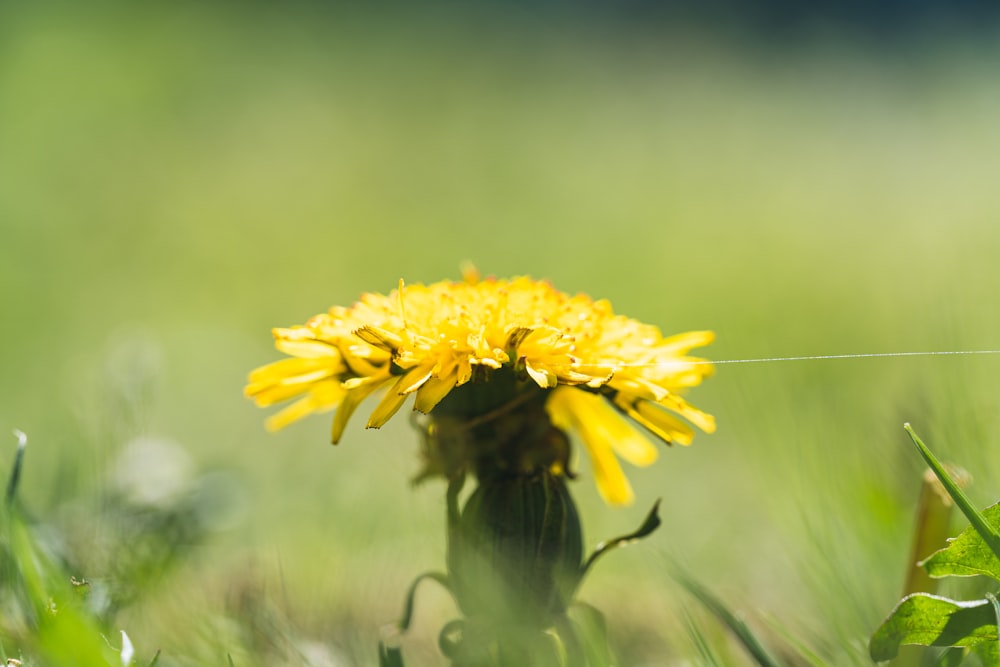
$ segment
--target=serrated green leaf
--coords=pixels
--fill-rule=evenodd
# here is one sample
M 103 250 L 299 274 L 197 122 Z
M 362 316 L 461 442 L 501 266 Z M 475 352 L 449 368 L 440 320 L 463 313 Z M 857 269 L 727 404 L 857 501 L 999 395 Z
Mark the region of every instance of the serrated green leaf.
M 991 666 L 1000 664 L 1000 649 L 997 642 L 984 642 L 971 649 L 979 659 L 982 665 Z
M 882 661 L 894 658 L 903 644 L 943 647 L 954 646 L 975 646 L 984 642 L 996 643 L 998 638 L 996 619 L 992 604 L 987 600 L 962 602 L 924 593 L 916 593 L 902 599 L 898 605 L 873 635 L 869 645 L 870 654 L 873 660 Z
M 949 474 L 945 467 L 922 441 L 912 428 L 909 423 L 905 423 L 904 428 L 922 456 L 941 482 L 949 495 L 995 555 L 1000 559 L 1000 529 L 988 522 L 981 512 L 974 506 L 955 480 Z
M 986 575 L 1000 582 L 1000 561 L 975 528 L 970 526 L 950 542 L 948 546 L 934 553 L 922 562 L 922 565 L 932 577 Z M 1000 502 L 982 511 L 982 515 L 990 525 L 1000 529 Z

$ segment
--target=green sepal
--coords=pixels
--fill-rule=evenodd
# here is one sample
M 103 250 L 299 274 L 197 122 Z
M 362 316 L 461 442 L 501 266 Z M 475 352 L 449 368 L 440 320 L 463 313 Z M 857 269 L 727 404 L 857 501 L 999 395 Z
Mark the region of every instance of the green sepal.
M 932 577 L 984 575 L 1000 582 L 1000 560 L 973 526 L 969 526 L 946 546 L 930 555 L 921 564 Z M 1000 502 L 982 511 L 982 515 L 987 523 L 996 528 L 1000 527 Z
M 580 575 L 581 581 L 595 561 L 606 553 L 620 546 L 626 545 L 648 536 L 658 528 L 661 524 L 658 512 L 661 500 L 658 498 L 638 529 L 626 535 L 601 542 L 591 554 L 583 566 Z
M 987 642 L 998 643 L 997 618 L 992 603 L 986 600 L 964 602 L 924 593 L 915 593 L 902 599 L 893 611 L 872 636 L 869 646 L 870 657 L 877 662 L 894 658 L 903 644 L 943 647 L 971 647 Z
M 439 583 L 443 588 L 451 593 L 451 589 L 449 580 L 446 574 L 432 571 L 419 575 L 411 584 L 405 598 L 403 615 L 398 624 L 399 630 L 405 632 L 409 627 L 412 619 L 415 602 L 416 589 L 423 580 L 430 579 Z

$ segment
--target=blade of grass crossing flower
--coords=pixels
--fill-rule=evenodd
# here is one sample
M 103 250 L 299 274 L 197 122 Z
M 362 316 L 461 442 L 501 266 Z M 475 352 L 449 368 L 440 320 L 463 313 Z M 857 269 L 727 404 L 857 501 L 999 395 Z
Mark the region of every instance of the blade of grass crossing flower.
M 783 663 L 779 662 L 769 654 L 763 645 L 745 622 L 730 610 L 716 597 L 711 592 L 674 565 L 673 576 L 691 595 L 697 599 L 723 623 L 737 638 L 746 650 L 761 667 L 783 667 Z
M 974 506 L 962 490 L 949 474 L 943 465 L 915 433 L 910 424 L 906 423 L 904 428 L 918 449 L 925 460 L 937 476 L 949 494 L 972 525 L 995 554 L 1000 558 L 1000 535 L 994 527 L 989 524 L 983 516 Z

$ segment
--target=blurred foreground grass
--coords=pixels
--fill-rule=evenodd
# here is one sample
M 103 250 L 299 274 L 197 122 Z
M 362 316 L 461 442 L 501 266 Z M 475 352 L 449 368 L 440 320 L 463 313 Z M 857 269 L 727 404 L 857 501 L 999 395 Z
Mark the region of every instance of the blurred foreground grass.
M 117 616 L 143 656 L 163 648 L 162 664 L 215 663 L 242 644 L 261 661 L 281 654 L 279 629 L 320 642 L 347 664 L 370 663 L 379 626 L 396 618 L 407 581 L 443 561 L 443 492 L 436 484 L 410 489 L 417 438 L 402 422 L 368 433 L 355 424 L 337 449 L 327 445 L 329 421 L 318 417 L 274 436 L 240 392 L 246 371 L 274 358 L 268 328 L 296 323 L 334 303 L 349 304 L 362 292 L 457 275 L 459 261 L 471 259 L 486 273 L 548 277 L 561 289 L 610 298 L 618 311 L 675 331 L 710 328 L 720 335 L 711 358 L 996 347 L 1000 202 L 993 183 L 1000 170 L 1000 51 L 951 39 L 917 41 L 892 52 L 831 39 L 809 46 L 733 45 L 708 31 L 405 13 L 383 16 L 306 8 L 227 10 L 186 5 L 131 8 L 23 5 L 0 10 L 0 432 L 20 427 L 32 438 L 21 494 L 35 515 L 69 528 L 85 553 L 117 530 L 79 500 L 148 492 L 165 468 L 218 488 L 220 514 L 182 565 Z M 631 475 L 640 503 L 624 512 L 600 504 L 586 470 L 576 488 L 589 545 L 636 523 L 656 497 L 663 497 L 664 528 L 652 540 L 610 558 L 586 583 L 582 596 L 606 612 L 627 664 L 672 664 L 694 652 L 681 611 L 690 604 L 666 573 L 665 556 L 678 558 L 735 606 L 776 618 L 834 664 L 865 664 L 863 642 L 899 594 L 920 470 L 900 426 L 906 419 L 978 476 L 970 494 L 984 507 L 1000 487 L 999 357 L 944 358 L 723 366 L 695 401 L 719 417 L 719 433 Z M 454 610 L 432 593 L 421 608 L 413 640 L 413 664 L 435 664 L 432 637 Z

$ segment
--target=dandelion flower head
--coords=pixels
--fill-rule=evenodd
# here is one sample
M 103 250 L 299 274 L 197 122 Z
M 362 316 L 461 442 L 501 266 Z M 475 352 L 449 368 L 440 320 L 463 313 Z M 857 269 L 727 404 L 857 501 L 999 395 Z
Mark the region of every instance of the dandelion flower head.
M 386 295 L 367 293 L 351 307 L 336 306 L 299 326 L 273 329 L 276 348 L 290 357 L 251 371 L 245 393 L 261 407 L 296 399 L 267 420 L 268 429 L 277 430 L 310 414 L 335 410 L 331 441 L 338 442 L 351 415 L 363 400 L 380 390 L 384 393 L 367 419 L 368 428 L 382 427 L 413 395 L 413 410 L 427 415 L 432 428 L 447 417 L 471 423 L 486 418 L 508 419 L 527 403 L 542 404 L 552 426 L 577 433 L 590 457 L 599 491 L 610 504 L 629 504 L 634 496 L 617 458 L 641 466 L 652 464 L 659 452 L 634 423 L 666 443 L 691 444 L 694 433 L 689 423 L 708 433 L 715 430 L 714 418 L 687 403 L 681 395 L 711 374 L 713 365 L 688 353 L 713 341 L 712 331 L 697 331 L 664 337 L 658 328 L 614 313 L 608 301 L 560 292 L 547 282 L 527 278 L 481 279 L 471 271 L 464 281 L 404 285 Z

